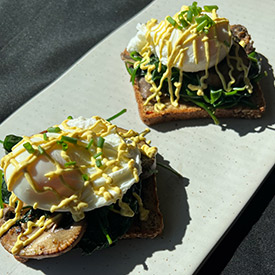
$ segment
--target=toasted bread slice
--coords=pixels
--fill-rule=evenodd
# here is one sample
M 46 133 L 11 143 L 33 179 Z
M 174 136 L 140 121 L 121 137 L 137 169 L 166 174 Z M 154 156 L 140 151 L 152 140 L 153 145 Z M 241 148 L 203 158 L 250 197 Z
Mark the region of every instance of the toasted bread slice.
M 60 255 L 72 249 L 79 241 L 82 237 L 86 229 L 86 223 L 85 219 L 77 223 L 72 224 L 69 228 L 64 228 L 60 227 L 56 224 L 54 224 L 39 237 L 22 249 L 19 253 L 13 256 L 20 262 L 25 262 L 31 259 L 41 259 Z M 141 220 L 138 215 L 135 217 L 132 225 L 128 232 L 121 239 L 140 238 L 154 238 L 162 232 L 163 228 L 163 219 L 159 207 L 159 202 L 157 192 L 157 186 L 155 174 L 148 176 L 143 172 L 141 196 L 144 209 L 149 210 L 148 218 L 145 220 Z M 18 236 L 23 229 L 18 225 L 12 227 L 0 238 L 0 242 L 7 251 L 11 253 L 13 247 L 16 242 Z M 10 216 L 14 215 L 14 209 L 5 204 L 3 215 L 0 219 L 0 226 L 10 219 Z M 150 158 L 142 154 L 143 170 L 153 169 L 155 166 L 155 158 Z M 145 142 L 141 140 L 138 144 L 139 149 Z M 117 128 L 119 132 L 128 132 L 121 128 Z M 58 243 L 55 239 L 59 239 Z
M 135 217 L 132 225 L 128 232 L 122 237 L 123 239 L 136 238 L 153 238 L 162 233 L 163 227 L 163 219 L 162 215 L 160 211 L 157 190 L 157 183 L 155 174 L 152 175 L 142 180 L 142 185 L 141 196 L 143 205 L 145 209 L 149 211 L 148 220 L 143 221 L 137 216 Z M 142 157 L 142 162 L 143 170 L 150 167 L 154 168 L 155 162 L 155 158 L 150 158 L 144 155 Z M 139 149 L 144 143 L 144 141 L 140 141 L 138 145 Z M 127 132 L 125 129 L 119 128 L 118 129 L 119 132 Z
M 168 121 L 177 120 L 182 120 L 198 118 L 206 118 L 210 116 L 204 109 L 197 106 L 186 103 L 180 102 L 179 106 L 175 107 L 170 104 L 170 100 L 168 96 L 161 101 L 167 106 L 164 110 L 157 112 L 154 109 L 154 105 L 150 102 L 144 106 L 145 100 L 142 96 L 139 83 L 140 79 L 136 78 L 134 85 L 134 90 L 140 116 L 143 122 L 148 125 L 151 125 Z M 237 118 L 260 118 L 265 110 L 266 106 L 264 98 L 263 93 L 259 84 L 254 86 L 252 99 L 253 103 L 258 107 L 254 109 L 249 108 L 245 106 L 238 105 L 233 108 L 225 109 L 216 109 L 215 113 L 216 117 L 221 118 L 228 118 L 232 117 Z
M 146 100 L 150 93 L 151 85 L 146 82 L 144 77 L 136 77 L 133 86 L 140 116 L 143 122 L 148 125 L 151 125 L 173 120 L 182 120 L 198 118 L 206 118 L 210 116 L 203 108 L 188 102 L 184 102 L 183 100 L 179 100 L 179 105 L 176 107 L 170 103 L 170 96 L 163 94 L 161 99 L 161 103 L 165 104 L 165 108 L 160 111 L 155 111 L 154 106 L 155 102 L 150 102 L 145 105 Z M 253 118 L 260 118 L 265 111 L 266 106 L 264 96 L 260 86 L 258 83 L 254 85 L 251 100 L 255 108 L 251 108 L 241 105 L 234 106 L 233 108 L 219 109 L 215 109 L 215 116 L 218 118 Z M 246 60 L 248 54 L 255 50 L 253 46 L 253 42 L 246 28 L 241 25 L 232 25 L 230 28 L 235 42 L 238 43 L 242 42 L 244 48 L 240 47 L 239 54 Z M 126 48 L 121 55 L 122 60 L 129 66 L 133 60 Z
M 143 203 L 145 209 L 149 210 L 148 220 L 142 222 L 137 215 L 130 229 L 123 237 L 123 239 L 130 238 L 153 238 L 162 233 L 163 227 L 163 220 L 162 215 L 159 208 L 159 202 L 157 192 L 157 187 L 155 174 L 144 180 L 143 179 L 142 192 L 141 196 Z

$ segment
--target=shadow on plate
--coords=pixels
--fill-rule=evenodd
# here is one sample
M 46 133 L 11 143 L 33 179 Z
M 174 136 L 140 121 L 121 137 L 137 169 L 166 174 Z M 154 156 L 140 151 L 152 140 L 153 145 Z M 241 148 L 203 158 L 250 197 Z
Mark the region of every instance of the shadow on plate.
M 273 106 L 275 105 L 275 95 L 274 78 L 274 74 L 272 66 L 268 63 L 268 59 L 261 55 L 262 61 L 262 71 L 266 71 L 268 73 L 267 77 L 264 77 L 260 82 L 266 101 L 266 111 L 261 119 L 256 119 L 220 118 L 220 125 L 216 125 L 216 127 L 220 127 L 222 131 L 233 130 L 239 134 L 239 136 L 244 136 L 250 133 L 256 133 L 262 132 L 267 129 L 275 130 L 274 126 L 275 120 L 275 110 Z M 210 118 L 208 119 L 196 119 L 190 120 L 169 122 L 157 125 L 151 126 L 156 130 L 162 132 L 169 132 L 178 129 L 190 127 L 203 127 L 214 123 Z
M 89 256 L 82 255 L 80 249 L 74 249 L 66 254 L 55 258 L 38 261 L 33 260 L 26 263 L 27 266 L 36 270 L 40 270 L 46 274 L 87 274 L 117 274 L 121 275 L 129 273 L 134 270 L 137 265 L 143 272 L 150 271 L 150 265 L 153 261 L 148 261 L 154 254 L 159 253 L 159 257 L 162 257 L 165 262 L 167 253 L 175 250 L 176 246 L 181 244 L 187 227 L 190 221 L 188 200 L 185 188 L 189 183 L 188 179 L 180 177 L 161 166 L 157 166 L 158 172 L 157 176 L 160 207 L 163 214 L 164 222 L 164 230 L 161 236 L 154 239 L 144 239 L 122 240 L 117 243 L 114 247 L 95 252 Z M 158 154 L 157 161 L 171 168 L 168 163 Z M 165 254 L 161 253 L 165 250 Z

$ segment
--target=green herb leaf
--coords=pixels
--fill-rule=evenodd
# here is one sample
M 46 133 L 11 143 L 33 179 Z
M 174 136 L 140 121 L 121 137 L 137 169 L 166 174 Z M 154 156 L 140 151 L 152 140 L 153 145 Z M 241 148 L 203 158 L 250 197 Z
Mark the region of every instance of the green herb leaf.
M 221 97 L 223 90 L 221 89 L 217 90 L 211 90 L 210 93 L 210 103 L 213 104 Z
M 179 21 L 184 29 L 185 28 L 190 25 L 189 24 L 185 19 L 184 16 L 185 12 L 181 12 L 178 16 Z
M 4 171 L 0 170 L 0 208 L 4 208 L 2 197 L 2 188 L 3 176 L 3 172 Z
M 59 140 L 57 141 L 56 142 L 56 143 L 61 145 L 62 146 L 62 150 L 65 151 L 67 151 L 68 147 L 68 144 L 66 142 Z
M 250 60 L 257 63 L 258 61 L 257 57 L 256 56 L 256 52 L 254 51 L 250 53 L 249 52 L 248 56 Z
M 187 13 L 187 22 L 188 20 L 191 24 L 193 18 L 193 14 L 192 10 L 189 9 Z
M 134 51 L 130 53 L 131 58 L 136 61 L 141 61 L 142 59 L 142 58 L 137 51 Z
M 83 174 L 82 177 L 82 178 L 84 181 L 88 181 L 89 180 L 89 176 L 87 174 Z
M 217 124 L 218 126 L 219 122 L 219 121 L 215 115 L 213 111 L 214 110 L 209 109 L 211 108 L 209 107 L 204 103 L 196 100 L 190 99 L 189 100 L 205 110 L 213 120 L 215 124 Z
M 1 189 L 1 195 L 3 203 L 9 204 L 7 203 L 9 203 L 9 199 L 11 194 L 12 193 L 8 191 L 6 182 L 5 181 L 3 173 L 2 172 L 1 182 L 2 180 Z
M 100 136 L 101 137 L 98 137 L 97 143 L 97 147 L 102 148 L 103 148 L 104 143 L 105 139 L 104 138 Z
M 166 19 L 169 23 L 175 27 L 177 23 L 176 22 L 171 16 L 167 16 Z
M 88 149 L 89 150 L 92 145 L 94 141 L 95 140 L 91 139 L 86 147 L 86 149 Z
M 62 130 L 58 127 L 50 127 L 46 130 L 50 133 L 57 133 L 61 131 Z
M 11 152 L 12 151 L 12 147 L 16 145 L 18 142 L 22 140 L 22 137 L 14 135 L 10 134 L 12 135 L 7 135 L 4 140 L 3 144 L 3 148 L 8 152 Z
M 42 148 L 40 144 L 38 147 L 38 150 L 40 154 L 44 154 L 45 152 L 43 148 Z
M 46 142 L 48 139 L 47 134 L 45 133 L 43 133 L 43 138 Z
M 102 155 L 102 152 L 100 152 L 96 154 L 92 157 L 96 159 L 98 157 Z
M 211 11 L 215 9 L 216 10 L 218 10 L 218 6 L 216 5 L 207 5 L 203 7 L 206 12 L 213 12 Z
M 76 163 L 76 161 L 69 161 L 71 162 L 67 162 L 63 165 L 66 167 L 74 166 Z
M 68 142 L 73 144 L 77 144 L 77 138 L 72 137 L 68 136 L 61 136 L 61 141 Z
M 23 144 L 23 146 L 28 152 L 28 153 L 32 154 L 36 151 L 35 150 L 30 143 L 31 142 L 27 142 Z
M 95 161 L 97 168 L 98 166 L 98 168 L 102 166 L 102 163 L 100 159 L 96 159 L 96 163 Z
M 134 217 L 127 217 L 123 216 L 118 213 L 120 209 L 117 202 L 109 206 L 102 207 L 85 213 L 85 219 L 87 222 L 87 228 L 83 236 L 78 245 L 78 246 L 82 248 L 85 254 L 91 254 L 93 251 L 101 249 L 106 248 L 115 243 L 127 232 L 132 224 Z M 139 210 L 137 199 L 133 196 L 133 192 L 137 193 L 140 197 L 141 191 L 142 181 L 133 185 L 127 192 L 123 197 L 123 202 L 127 203 L 137 216 L 139 214 L 138 210 Z M 145 181 L 144 184 L 148 184 Z
M 120 116 L 126 112 L 127 110 L 128 109 L 124 109 L 122 110 L 118 113 L 111 117 L 107 119 L 106 120 L 110 122 L 112 120 Z

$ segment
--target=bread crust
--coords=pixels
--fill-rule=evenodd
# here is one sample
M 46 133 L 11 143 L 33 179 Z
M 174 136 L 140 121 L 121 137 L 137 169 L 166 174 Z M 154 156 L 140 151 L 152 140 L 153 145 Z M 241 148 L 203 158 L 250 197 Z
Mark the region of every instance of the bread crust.
M 169 121 L 182 120 L 194 119 L 201 118 L 210 118 L 209 114 L 202 108 L 191 103 L 180 101 L 178 107 L 173 106 L 170 102 L 169 96 L 163 96 L 161 102 L 166 105 L 164 109 L 160 111 L 155 111 L 154 106 L 154 102 L 150 102 L 145 105 L 146 99 L 142 95 L 139 83 L 142 78 L 144 79 L 144 77 L 136 77 L 134 83 L 133 87 L 138 107 L 140 117 L 143 122 L 148 125 L 152 125 Z M 256 83 L 253 88 L 253 93 L 251 97 L 252 102 L 255 104 L 256 108 L 250 108 L 246 106 L 238 105 L 233 108 L 219 109 L 219 108 L 215 110 L 215 116 L 218 118 L 241 118 L 254 119 L 262 117 L 262 116 L 266 109 L 266 105 L 263 93 L 259 83 Z M 131 59 L 129 52 L 125 49 L 121 54 L 122 60 L 127 64 Z
M 202 108 L 197 106 L 186 103 L 180 102 L 178 107 L 174 107 L 174 106 L 170 104 L 170 100 L 168 97 L 161 101 L 166 105 L 165 109 L 158 112 L 154 111 L 154 104 L 150 102 L 145 106 L 145 99 L 141 96 L 140 88 L 138 82 L 138 78 L 136 78 L 133 86 L 137 103 L 140 117 L 145 124 L 150 125 L 156 124 L 169 121 L 178 120 L 183 120 L 199 118 L 210 118 L 209 114 Z M 254 109 L 248 107 L 239 105 L 233 108 L 223 109 L 216 109 L 215 112 L 216 117 L 221 118 L 246 118 L 251 119 L 256 118 L 260 118 L 265 111 L 266 105 L 262 90 L 258 83 L 254 86 L 253 91 L 252 100 L 254 104 L 258 107 Z
M 140 220 L 139 215 L 135 215 L 133 223 L 127 233 L 122 236 L 122 239 L 139 238 L 154 238 L 160 234 L 161 234 L 164 226 L 163 221 L 163 217 L 160 210 L 159 205 L 159 201 L 157 191 L 157 183 L 156 176 L 157 175 L 153 174 L 146 178 L 142 179 L 142 183 L 141 196 L 144 208 L 149 211 L 148 219 L 144 221 Z M 124 129 L 119 127 L 118 126 L 117 131 L 124 133 L 128 131 Z M 140 141 L 137 145 L 140 149 L 144 142 L 144 141 Z M 153 158 L 152 162 L 155 162 L 155 159 Z
M 154 238 L 162 233 L 163 227 L 163 218 L 159 208 L 159 202 L 157 192 L 157 188 L 156 177 L 157 176 L 153 175 L 148 178 L 143 180 L 141 194 L 142 201 L 145 209 L 149 210 L 148 220 L 144 221 L 141 221 L 138 216 L 135 217 L 132 225 L 128 232 L 123 236 L 123 239 L 136 238 Z

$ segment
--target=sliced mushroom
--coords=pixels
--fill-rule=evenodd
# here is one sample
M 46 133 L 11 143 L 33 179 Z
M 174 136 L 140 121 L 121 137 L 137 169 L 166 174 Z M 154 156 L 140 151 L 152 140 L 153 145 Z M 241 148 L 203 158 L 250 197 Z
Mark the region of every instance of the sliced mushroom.
M 60 255 L 72 249 L 79 241 L 83 235 L 86 229 L 86 224 L 85 220 L 78 222 L 74 222 L 70 225 L 63 228 L 58 225 L 60 221 L 51 224 L 51 226 L 44 231 L 40 236 L 34 239 L 31 243 L 20 250 L 18 254 L 14 255 L 16 259 L 23 262 L 29 259 L 41 259 L 51 257 L 55 257 Z M 19 235 L 24 229 L 27 226 L 23 223 L 22 226 L 14 226 L 9 229 L 1 238 L 1 243 L 6 250 L 11 253 Z M 20 238 L 25 241 L 29 236 L 25 236 Z M 4 223 L 4 216 L 0 221 L 0 225 Z M 32 234 L 36 233 L 34 230 Z
M 209 69 L 208 73 L 209 73 L 208 77 L 205 81 L 206 84 L 210 85 L 213 89 L 218 89 L 223 86 L 221 79 L 217 72 L 215 67 L 213 67 Z M 233 69 L 232 74 L 232 75 L 235 80 L 234 85 L 232 86 L 237 86 L 244 85 L 243 81 L 244 77 L 244 71 L 240 71 L 237 67 L 238 62 L 234 58 L 229 60 Z M 220 72 L 222 72 L 223 78 L 224 76 L 225 83 L 229 83 L 231 79 L 230 78 L 230 73 L 231 68 L 228 64 L 226 58 L 218 64 L 218 68 Z M 246 54 L 244 49 L 242 47 L 238 47 L 238 54 L 245 66 L 250 67 L 250 61 Z M 229 56 L 235 56 L 236 44 L 233 44 L 230 51 Z M 205 71 L 201 71 L 200 73 L 199 71 L 199 76 L 201 77 L 205 75 Z

